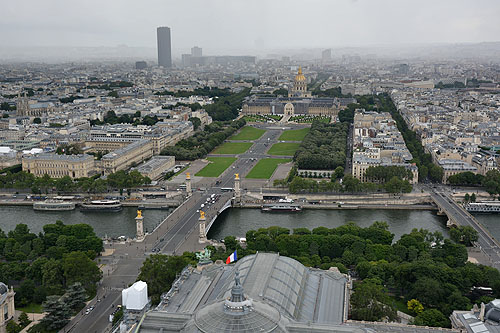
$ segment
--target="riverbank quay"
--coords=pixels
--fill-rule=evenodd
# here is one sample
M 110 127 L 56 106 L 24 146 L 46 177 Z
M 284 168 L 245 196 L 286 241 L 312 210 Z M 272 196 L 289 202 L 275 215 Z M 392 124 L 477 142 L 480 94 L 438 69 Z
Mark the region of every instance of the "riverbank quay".
M 31 201 L 22 201 L 4 200 L 0 200 L 0 206 L 33 206 L 33 202 Z
M 285 191 L 277 191 L 277 188 L 270 191 L 249 191 L 245 192 L 244 196 L 248 201 L 255 200 L 274 200 L 269 198 L 275 198 L 276 202 L 280 198 L 286 198 L 294 200 L 297 203 L 315 202 L 328 203 L 334 203 L 343 202 L 347 204 L 363 205 L 368 202 L 373 203 L 373 201 L 378 204 L 405 204 L 434 203 L 429 190 L 417 191 L 409 193 L 398 193 L 398 194 L 379 192 L 371 193 L 306 193 L 292 194 Z M 472 192 L 462 191 L 449 191 L 449 195 L 456 201 L 461 203 L 464 199 L 466 193 L 475 193 L 477 202 L 491 200 L 491 196 L 486 191 L 476 191 Z
M 320 204 L 304 204 L 298 203 L 302 209 L 329 210 L 344 210 L 367 209 L 376 209 L 399 210 L 437 210 L 436 206 L 432 204 L 365 204 L 361 205 L 343 204 L 324 203 Z M 240 204 L 234 204 L 232 208 L 247 208 L 251 209 L 260 208 L 263 203 L 247 202 L 243 202 Z
M 168 209 L 178 207 L 183 202 L 180 200 L 165 200 L 157 199 L 155 200 L 139 200 L 121 201 L 122 207 L 136 207 L 140 209 Z M 33 204 L 37 202 L 42 202 L 39 200 L 37 201 L 17 199 L 9 199 L 7 200 L 0 200 L 0 206 L 33 206 Z M 78 206 L 84 201 L 72 201 Z
M 278 194 L 271 192 L 269 193 L 247 192 L 244 197 L 244 201 L 250 203 L 253 201 L 256 203 L 269 203 L 278 201 L 278 198 L 283 198 L 292 199 L 296 204 L 305 205 L 303 204 L 322 205 L 328 204 L 339 205 L 370 205 L 374 204 L 379 205 L 406 205 L 429 204 L 433 204 L 433 200 L 428 192 L 420 193 L 394 194 L 386 193 L 366 193 L 346 194 L 342 193 L 324 194 L 313 193 L 293 194 L 286 193 Z

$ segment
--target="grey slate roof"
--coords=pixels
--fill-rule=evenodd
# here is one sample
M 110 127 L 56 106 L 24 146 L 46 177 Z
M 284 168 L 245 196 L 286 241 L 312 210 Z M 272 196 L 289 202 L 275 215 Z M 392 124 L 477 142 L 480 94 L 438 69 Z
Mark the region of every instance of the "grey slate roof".
M 358 333 L 369 332 L 435 332 L 432 328 L 418 328 L 401 325 L 395 326 L 380 323 L 372 325 L 368 323 L 346 323 L 348 288 L 348 277 L 336 271 L 328 271 L 306 267 L 294 259 L 273 253 L 259 253 L 242 258 L 235 264 L 214 264 L 200 271 L 193 268 L 185 269 L 170 291 L 162 296 L 162 301 L 155 310 L 149 311 L 143 319 L 137 333 L 179 332 L 188 333 L 211 332 L 215 333 L 234 332 L 354 332 Z M 228 310 L 227 306 L 235 299 L 235 290 L 240 290 L 239 285 L 235 285 L 235 274 L 238 272 L 246 302 L 244 306 Z

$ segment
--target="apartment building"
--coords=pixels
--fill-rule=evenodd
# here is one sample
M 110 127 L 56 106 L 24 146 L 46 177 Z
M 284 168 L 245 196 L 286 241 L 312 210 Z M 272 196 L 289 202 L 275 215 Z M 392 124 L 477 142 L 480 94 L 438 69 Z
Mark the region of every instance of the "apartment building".
M 400 166 L 410 170 L 413 176 L 409 181 L 412 185 L 418 182 L 418 169 L 416 165 L 410 162 L 413 158 L 406 146 L 403 138 L 390 114 L 386 113 L 368 112 L 363 109 L 357 109 L 354 118 L 353 145 L 352 176 L 363 182 L 371 181 L 364 176 L 366 171 L 369 167 L 382 166 Z
M 438 162 L 439 166 L 443 168 L 443 177 L 442 181 L 445 183 L 448 183 L 448 178 L 453 175 L 464 172 L 468 172 L 478 173 L 477 167 L 473 166 L 465 161 L 452 159 L 440 159 Z

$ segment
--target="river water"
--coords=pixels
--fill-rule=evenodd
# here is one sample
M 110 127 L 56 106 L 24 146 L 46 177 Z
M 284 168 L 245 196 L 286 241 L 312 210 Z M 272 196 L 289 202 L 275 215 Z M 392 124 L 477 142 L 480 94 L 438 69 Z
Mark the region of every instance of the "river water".
M 330 228 L 337 227 L 352 221 L 365 228 L 376 221 L 384 221 L 388 223 L 390 231 L 395 234 L 395 240 L 399 239 L 402 234 L 408 233 L 414 228 L 422 228 L 432 231 L 439 231 L 448 236 L 445 217 L 436 215 L 436 211 L 418 210 L 307 210 L 297 213 L 264 213 L 257 209 L 241 209 L 231 208 L 222 213 L 214 223 L 208 235 L 209 239 L 221 239 L 229 235 L 244 237 L 247 231 L 253 229 L 264 228 L 275 225 L 291 229 L 301 227 L 312 229 L 319 226 L 324 226 Z M 120 212 L 81 212 L 77 209 L 72 211 L 50 212 L 34 211 L 31 207 L 23 206 L 0 206 L 0 228 L 6 232 L 13 229 L 19 223 L 26 223 L 31 231 L 37 233 L 42 231 L 42 226 L 60 220 L 67 224 L 87 223 L 93 227 L 98 236 L 118 237 L 122 235 L 131 237 L 135 235 L 135 224 L 136 208 L 126 207 Z M 145 230 L 153 230 L 172 210 L 143 210 Z M 500 240 L 500 215 L 477 215 L 476 217 L 496 238 Z
M 86 223 L 92 226 L 98 236 L 102 237 L 106 235 L 110 237 L 127 236 L 133 237 L 136 232 L 135 220 L 137 209 L 133 207 L 124 207 L 122 211 L 118 212 L 81 212 L 78 208 L 71 211 L 58 211 L 54 212 L 34 211 L 32 207 L 26 206 L 0 206 L 0 228 L 6 232 L 15 228 L 16 224 L 22 223 L 27 224 L 31 231 L 35 233 L 42 231 L 43 225 L 53 223 L 60 220 L 67 224 L 73 224 Z M 164 219 L 172 210 L 143 210 L 144 222 L 144 229 L 150 231 Z
M 399 239 L 403 234 L 408 233 L 414 228 L 422 228 L 433 232 L 437 230 L 447 236 L 446 218 L 436 215 L 435 211 L 419 210 L 366 210 L 362 209 L 354 210 L 305 210 L 295 213 L 276 213 L 262 212 L 258 209 L 237 209 L 231 208 L 222 213 L 209 231 L 208 239 L 222 239 L 230 234 L 239 237 L 245 237 L 247 230 L 270 227 L 274 225 L 291 229 L 302 227 L 310 229 L 320 226 L 331 228 L 337 227 L 352 221 L 362 227 L 367 227 L 376 221 L 384 221 L 388 223 L 390 231 L 395 234 L 395 240 Z

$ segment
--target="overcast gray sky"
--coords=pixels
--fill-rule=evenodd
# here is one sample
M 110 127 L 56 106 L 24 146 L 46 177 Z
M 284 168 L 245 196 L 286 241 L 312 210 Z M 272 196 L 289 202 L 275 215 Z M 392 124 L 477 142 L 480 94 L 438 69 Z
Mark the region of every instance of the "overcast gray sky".
M 113 46 L 124 44 L 129 46 L 156 47 L 156 26 L 171 26 L 173 48 L 179 50 L 196 45 L 209 49 L 247 49 L 264 48 L 269 49 L 376 45 L 383 44 L 499 41 L 500 37 L 500 0 L 269 0 L 59 0 L 0 0 L 0 47 L 15 46 Z

